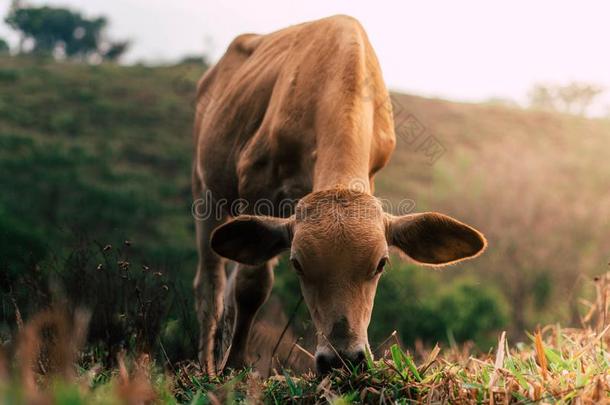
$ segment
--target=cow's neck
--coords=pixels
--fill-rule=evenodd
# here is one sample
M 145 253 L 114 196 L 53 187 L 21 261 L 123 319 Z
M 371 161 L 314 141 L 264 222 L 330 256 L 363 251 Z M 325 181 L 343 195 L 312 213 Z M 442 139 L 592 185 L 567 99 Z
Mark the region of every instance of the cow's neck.
M 348 86 L 326 100 L 319 118 L 319 124 L 316 130 L 316 157 L 313 190 L 318 191 L 336 188 L 347 188 L 371 194 L 371 189 L 369 177 L 370 172 L 373 125 L 373 103 L 362 98 L 362 92 L 357 90 L 358 84 L 352 86 Z
M 365 137 L 359 137 L 359 140 L 352 137 L 343 141 L 329 145 L 324 145 L 318 148 L 314 172 L 313 191 L 318 191 L 337 188 L 346 188 L 371 194 L 369 175 L 370 140 Z

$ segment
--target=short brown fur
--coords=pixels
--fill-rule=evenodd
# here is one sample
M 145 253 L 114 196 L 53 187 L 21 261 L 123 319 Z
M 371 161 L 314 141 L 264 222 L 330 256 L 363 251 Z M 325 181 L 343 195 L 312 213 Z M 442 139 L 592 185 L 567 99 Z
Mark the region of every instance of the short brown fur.
M 435 213 L 396 217 L 385 214 L 372 194 L 374 174 L 386 165 L 395 146 L 395 138 L 389 97 L 376 56 L 360 23 L 351 17 L 335 16 L 294 26 L 266 35 L 245 34 L 236 38 L 221 59 L 200 81 L 194 134 L 193 195 L 197 200 L 204 192 L 213 194 L 212 202 L 245 200 L 250 208 L 238 213 L 224 209 L 222 217 L 196 220 L 199 255 L 199 265 L 194 283 L 198 316 L 201 325 L 200 360 L 210 374 L 225 366 L 213 357 L 213 337 L 226 306 L 234 306 L 236 313 L 231 346 L 227 358 L 226 366 L 237 367 L 246 364 L 248 335 L 257 311 L 269 296 L 274 275 L 269 260 L 283 250 L 289 250 L 298 273 L 304 297 L 318 333 L 318 365 L 333 365 L 337 356 L 358 360 L 368 345 L 367 331 L 377 284 L 389 246 L 394 245 L 418 262 L 434 265 L 457 261 L 477 255 L 485 246 L 484 238 L 475 230 L 450 218 Z M 277 218 L 253 215 L 252 206 L 263 199 L 269 201 Z M 241 262 L 227 281 L 224 269 L 225 258 Z M 281 203 L 287 199 L 299 202 L 292 216 L 280 210 Z

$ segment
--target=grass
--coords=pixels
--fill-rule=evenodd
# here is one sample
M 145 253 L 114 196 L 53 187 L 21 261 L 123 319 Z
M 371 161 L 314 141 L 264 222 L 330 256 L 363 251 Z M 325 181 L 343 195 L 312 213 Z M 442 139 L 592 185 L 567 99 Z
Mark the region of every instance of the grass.
M 119 354 L 115 369 L 103 369 L 93 363 L 83 364 L 84 355 L 77 352 L 87 317 L 77 314 L 72 321 L 60 311 L 46 311 L 22 326 L 13 361 L 4 356 L 0 362 L 0 402 L 5 403 L 45 403 L 68 404 L 159 403 L 215 404 L 222 403 L 331 403 L 336 404 L 359 403 L 534 403 L 600 403 L 610 401 L 610 323 L 608 317 L 610 290 L 610 272 L 596 280 L 599 296 L 595 302 L 587 303 L 589 309 L 580 328 L 563 328 L 557 324 L 548 326 L 528 335 L 529 341 L 510 346 L 505 332 L 501 333 L 496 347 L 487 354 L 472 356 L 468 345 L 417 351 L 416 355 L 394 343 L 380 359 L 367 358 L 365 364 L 350 369 L 336 370 L 323 378 L 310 373 L 294 375 L 288 370 L 277 370 L 266 380 L 251 369 L 233 370 L 218 376 L 206 376 L 195 362 L 156 364 L 145 354 L 127 362 L 125 354 Z
M 295 376 L 284 370 L 265 380 L 250 370 L 233 371 L 223 376 L 211 377 L 202 374 L 196 364 L 188 363 L 177 366 L 174 372 L 163 372 L 143 358 L 131 365 L 130 372 L 122 360 L 116 370 L 81 369 L 73 380 L 58 379 L 49 381 L 44 389 L 33 390 L 15 380 L 4 380 L 0 387 L 0 398 L 6 403 L 39 400 L 60 404 L 91 404 L 152 402 L 202 404 L 206 403 L 261 402 L 278 404 L 291 403 L 374 403 L 393 402 L 401 403 L 424 402 L 518 403 L 547 402 L 569 403 L 578 398 L 586 403 L 596 403 L 610 399 L 610 353 L 608 349 L 608 327 L 599 333 L 588 329 L 569 330 L 553 325 L 533 335 L 531 343 L 518 345 L 509 350 L 503 334 L 495 353 L 476 358 L 457 348 L 442 351 L 436 347 L 428 353 L 426 358 L 416 363 L 411 355 L 396 345 L 392 346 L 387 356 L 378 360 L 369 359 L 363 370 L 338 370 L 323 378 L 308 374 Z
M 555 324 L 535 334 L 529 344 L 521 344 L 509 350 L 503 333 L 494 354 L 473 358 L 467 352 L 454 348 L 443 351 L 436 347 L 428 352 L 417 364 L 410 354 L 394 344 L 383 358 L 375 361 L 369 359 L 363 370 L 338 370 L 323 378 L 318 378 L 311 374 L 296 376 L 283 372 L 264 380 L 247 371 L 235 372 L 222 379 L 211 382 L 204 377 L 191 378 L 192 386 L 204 385 L 192 395 L 183 395 L 186 402 L 207 396 L 210 402 L 224 402 L 228 399 L 252 398 L 268 403 L 280 404 L 293 402 L 304 403 L 410 403 L 414 402 L 489 403 L 513 403 L 550 402 L 569 403 L 578 398 L 585 402 L 597 403 L 610 399 L 610 353 L 608 349 L 608 327 L 598 333 L 589 329 L 565 330 Z M 192 393 L 192 387 L 181 392 Z

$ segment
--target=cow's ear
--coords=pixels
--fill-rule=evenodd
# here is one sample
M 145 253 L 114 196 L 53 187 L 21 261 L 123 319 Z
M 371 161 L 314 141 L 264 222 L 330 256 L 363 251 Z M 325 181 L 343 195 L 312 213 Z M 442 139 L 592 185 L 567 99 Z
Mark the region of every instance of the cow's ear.
M 413 260 L 421 264 L 433 266 L 440 266 L 453 263 L 478 256 L 486 247 L 487 243 L 484 237 L 479 231 L 448 216 L 437 213 L 420 213 L 401 216 L 387 216 L 387 232 L 388 244 L 397 247 Z
M 216 228 L 212 234 L 210 244 L 212 249 L 219 255 L 243 264 L 257 265 L 271 259 L 290 247 L 292 238 L 292 219 L 257 216 L 242 215 Z

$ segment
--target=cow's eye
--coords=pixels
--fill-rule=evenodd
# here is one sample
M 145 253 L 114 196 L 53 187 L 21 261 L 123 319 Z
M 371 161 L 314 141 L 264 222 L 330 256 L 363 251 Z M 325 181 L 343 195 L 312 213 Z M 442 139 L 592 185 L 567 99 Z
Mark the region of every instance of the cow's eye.
M 290 258 L 293 267 L 297 273 L 297 274 L 301 275 L 303 274 L 303 270 L 301 265 L 297 259 L 292 258 L 291 260 Z
M 383 272 L 384 268 L 388 261 L 388 259 L 387 257 L 383 257 L 380 261 L 376 268 L 375 275 L 377 275 Z

